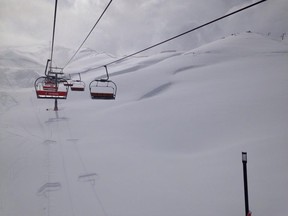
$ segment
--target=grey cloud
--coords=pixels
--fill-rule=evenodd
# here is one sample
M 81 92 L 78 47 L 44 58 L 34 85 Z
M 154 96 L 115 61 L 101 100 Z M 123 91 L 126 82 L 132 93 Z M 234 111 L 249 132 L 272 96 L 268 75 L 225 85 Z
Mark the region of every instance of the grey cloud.
M 195 0 L 191 1 L 183 0 L 126 0 L 124 1 L 114 0 L 111 5 L 94 31 L 84 46 L 92 48 L 100 51 L 110 52 L 118 54 L 126 54 L 146 47 L 180 33 L 218 17 L 226 13 L 236 5 L 253 2 L 249 0 Z M 14 0 L 0 0 L 0 46 L 43 42 L 48 45 L 51 40 L 54 7 L 54 0 L 28 0 L 24 1 Z M 267 1 L 266 6 L 262 6 L 266 12 L 265 15 L 257 9 L 252 10 L 254 20 L 250 22 L 241 23 L 242 17 L 238 16 L 188 35 L 158 49 L 174 48 L 175 49 L 188 49 L 196 46 L 200 44 L 220 37 L 233 31 L 244 30 L 250 26 L 255 28 L 261 26 L 261 30 L 265 31 L 278 29 L 282 27 L 286 29 L 287 24 L 283 21 L 281 21 L 281 17 L 286 17 L 287 5 L 287 0 L 275 0 L 272 2 Z M 62 0 L 57 2 L 59 2 L 55 43 L 59 45 L 76 49 L 84 39 L 110 0 Z M 274 16 L 280 8 L 285 8 L 277 14 L 281 16 L 278 20 L 277 27 L 266 27 L 269 26 L 261 21 L 261 18 L 268 22 L 274 19 L 277 20 Z

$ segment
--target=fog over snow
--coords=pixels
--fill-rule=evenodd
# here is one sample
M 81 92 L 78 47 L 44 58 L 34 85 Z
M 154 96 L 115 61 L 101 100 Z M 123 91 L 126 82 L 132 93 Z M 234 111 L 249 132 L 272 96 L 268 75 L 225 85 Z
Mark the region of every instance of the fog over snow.
M 69 92 L 67 100 L 58 100 L 59 111 L 53 111 L 54 100 L 37 99 L 33 84 L 36 78 L 44 75 L 45 64 L 50 52 L 49 42 L 54 0 L 33 1 L 29 3 L 2 0 L 1 5 L 0 22 L 1 32 L 0 67 L 0 216 L 83 216 L 97 215 L 110 216 L 218 216 L 226 215 L 245 216 L 241 152 L 248 152 L 248 179 L 250 207 L 253 216 L 288 216 L 288 118 L 287 114 L 288 98 L 288 49 L 286 13 L 287 3 L 282 0 L 268 1 L 247 11 L 151 51 L 108 66 L 110 77 L 118 86 L 116 100 L 94 100 L 90 99 L 89 84 L 94 78 L 105 74 L 104 68 L 94 69 L 118 59 L 122 53 L 126 54 L 183 31 L 190 27 L 245 6 L 251 1 L 175 1 L 114 1 L 97 30 L 66 69 L 64 73 L 80 73 L 87 86 L 84 92 Z M 68 30 L 89 30 L 95 19 L 94 12 L 101 13 L 99 7 L 104 8 L 108 1 L 72 1 L 59 1 L 59 18 L 54 59 L 54 65 L 61 66 L 71 57 L 84 34 L 68 34 Z M 65 18 L 74 20 L 73 25 L 65 25 Z M 27 26 L 20 23 L 28 20 Z

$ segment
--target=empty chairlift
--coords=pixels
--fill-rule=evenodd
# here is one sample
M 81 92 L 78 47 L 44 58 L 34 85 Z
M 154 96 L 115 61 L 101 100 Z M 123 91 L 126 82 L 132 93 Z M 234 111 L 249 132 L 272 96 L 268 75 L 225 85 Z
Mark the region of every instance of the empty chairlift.
M 70 74 L 69 73 L 69 77 L 66 77 L 67 82 L 63 84 L 65 85 L 64 86 L 70 87 L 73 86 L 73 82 L 72 82 Z
M 68 94 L 68 88 L 70 88 L 66 85 L 68 84 L 67 80 L 63 78 L 63 72 L 61 68 L 54 68 L 50 67 L 50 70 L 47 72 L 49 62 L 52 62 L 48 58 L 45 71 L 45 76 L 42 76 L 36 79 L 34 83 L 35 91 L 36 91 L 36 95 L 38 99 L 66 99 Z M 60 69 L 61 71 L 58 70 Z
M 36 78 L 34 85 L 36 93 L 38 99 L 66 99 L 68 94 L 68 87 L 64 85 L 68 82 L 66 80 L 62 79 L 55 79 L 55 77 L 52 77 L 44 76 L 37 79 Z
M 73 91 L 84 91 L 85 89 L 85 83 L 81 80 L 81 76 L 80 73 L 78 73 L 79 77 L 79 79 L 72 80 L 72 82 L 70 86 L 72 92 Z
M 93 80 L 89 85 L 90 93 L 90 95 L 92 99 L 100 99 L 109 100 L 114 99 L 116 98 L 117 88 L 116 84 L 113 81 L 109 80 L 109 76 L 107 68 L 107 66 L 104 66 L 106 71 L 106 78 L 102 78 Z

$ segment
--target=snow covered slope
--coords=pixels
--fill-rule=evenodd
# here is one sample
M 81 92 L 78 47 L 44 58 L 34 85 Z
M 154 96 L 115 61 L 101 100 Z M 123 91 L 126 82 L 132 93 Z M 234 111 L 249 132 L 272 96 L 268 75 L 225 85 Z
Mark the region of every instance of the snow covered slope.
M 245 33 L 228 37 L 187 52 L 164 52 L 151 56 L 132 58 L 109 67 L 111 78 L 118 86 L 118 94 L 115 101 L 98 101 L 90 99 L 88 89 L 84 92 L 70 92 L 66 101 L 59 101 L 59 112 L 52 111 L 53 101 L 47 100 L 37 100 L 33 87 L 28 88 L 0 88 L 0 174 L 0 216 L 41 215 L 65 215 L 154 216 L 184 216 L 193 215 L 197 216 L 244 215 L 244 202 L 241 151 L 248 151 L 248 169 L 250 204 L 253 215 L 270 216 L 288 216 L 288 175 L 287 171 L 288 159 L 288 117 L 286 113 L 288 104 L 288 45 L 257 34 Z M 102 54 L 99 63 L 92 56 L 82 53 L 83 58 L 77 59 L 66 70 L 73 72 L 83 72 L 82 77 L 87 85 L 94 78 L 103 74 L 105 69 L 89 70 L 115 59 Z M 27 53 L 28 69 L 32 61 L 42 64 L 40 60 L 32 58 Z M 12 80 L 20 87 L 23 80 L 16 76 Z M 24 72 L 29 79 L 34 79 L 34 74 Z M 7 77 L 8 72 L 1 69 L 1 76 Z M 17 64 L 26 65 L 17 60 Z M 4 59 L 4 64 L 11 64 Z

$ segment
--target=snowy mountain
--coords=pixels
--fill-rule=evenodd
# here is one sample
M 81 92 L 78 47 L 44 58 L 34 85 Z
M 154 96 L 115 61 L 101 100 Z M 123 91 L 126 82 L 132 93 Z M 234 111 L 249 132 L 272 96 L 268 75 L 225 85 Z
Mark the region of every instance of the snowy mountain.
M 69 92 L 68 99 L 59 101 L 59 112 L 52 111 L 54 100 L 37 100 L 33 84 L 36 77 L 43 74 L 45 62 L 38 47 L 10 49 L 1 50 L 0 129 L 0 216 L 40 215 L 73 215 L 146 216 L 179 215 L 216 216 L 225 215 L 244 216 L 244 202 L 241 152 L 248 151 L 248 171 L 250 207 L 254 215 L 271 216 L 288 216 L 288 175 L 287 171 L 288 159 L 288 118 L 286 114 L 288 103 L 288 60 L 288 45 L 284 41 L 272 39 L 264 35 L 249 33 L 242 33 L 229 36 L 186 52 L 174 51 L 163 52 L 153 55 L 130 58 L 109 67 L 110 77 L 118 86 L 118 93 L 115 101 L 90 100 L 88 87 L 85 92 Z M 104 68 L 95 70 L 94 68 L 115 60 L 112 56 L 85 49 L 67 68 L 67 72 L 72 73 L 81 72 L 87 87 L 91 80 L 105 73 Z M 69 54 L 70 50 L 61 49 L 62 51 Z

